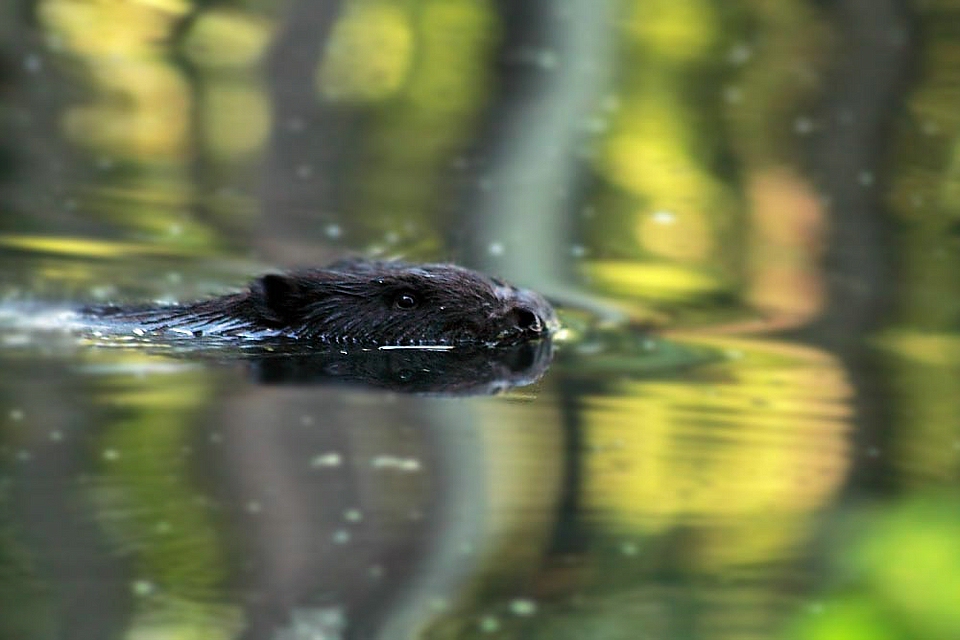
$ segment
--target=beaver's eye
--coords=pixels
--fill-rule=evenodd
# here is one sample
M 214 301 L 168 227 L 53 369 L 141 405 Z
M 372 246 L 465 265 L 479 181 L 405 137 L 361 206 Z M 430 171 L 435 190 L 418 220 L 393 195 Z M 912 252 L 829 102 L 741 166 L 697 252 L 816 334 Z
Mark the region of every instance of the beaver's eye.
M 418 299 L 412 294 L 408 292 L 404 292 L 397 295 L 394 301 L 394 303 L 397 308 L 407 310 L 415 308 L 418 304 Z

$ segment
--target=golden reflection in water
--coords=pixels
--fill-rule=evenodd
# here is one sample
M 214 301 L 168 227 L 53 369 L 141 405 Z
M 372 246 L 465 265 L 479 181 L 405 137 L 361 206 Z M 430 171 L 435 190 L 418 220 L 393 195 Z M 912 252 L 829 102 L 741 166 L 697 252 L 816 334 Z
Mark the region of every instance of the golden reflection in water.
M 839 362 L 827 353 L 772 341 L 715 339 L 708 342 L 725 351 L 732 360 L 704 368 L 696 381 L 623 381 L 615 395 L 598 395 L 585 400 L 585 508 L 601 529 L 620 535 L 663 536 L 680 527 L 696 530 L 698 544 L 689 548 L 687 562 L 693 569 L 709 572 L 792 557 L 807 540 L 813 516 L 831 503 L 848 472 L 851 388 Z

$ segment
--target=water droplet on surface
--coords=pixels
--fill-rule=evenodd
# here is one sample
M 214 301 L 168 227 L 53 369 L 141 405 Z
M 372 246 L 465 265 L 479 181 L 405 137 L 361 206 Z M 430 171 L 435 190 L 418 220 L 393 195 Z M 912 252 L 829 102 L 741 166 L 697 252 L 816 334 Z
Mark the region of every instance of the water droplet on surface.
M 519 616 L 527 616 L 535 614 L 537 610 L 537 603 L 530 599 L 523 599 L 522 598 L 511 601 L 509 607 L 511 612 Z
M 478 625 L 481 631 L 487 633 L 494 633 L 499 631 L 501 625 L 498 619 L 495 616 L 489 615 L 481 618 Z
M 664 210 L 653 212 L 652 217 L 653 221 L 659 224 L 672 224 L 676 222 L 676 214 L 672 212 Z
M 813 132 L 815 127 L 814 121 L 810 117 L 800 116 L 794 122 L 794 131 L 799 135 L 807 135 Z
M 337 224 L 333 223 L 328 225 L 325 230 L 325 233 L 328 238 L 335 239 L 340 238 L 342 234 L 342 228 Z
M 42 60 L 37 54 L 29 54 L 24 59 L 24 69 L 29 73 L 33 74 L 39 72 L 42 68 Z
M 727 60 L 733 65 L 741 65 L 747 62 L 752 57 L 753 51 L 751 47 L 744 43 L 738 43 L 732 47 L 727 56 Z
M 732 86 L 724 88 L 723 95 L 725 101 L 730 104 L 739 104 L 743 100 L 742 90 L 737 87 Z
M 342 461 L 340 454 L 333 452 L 329 452 L 327 453 L 319 454 L 313 457 L 310 462 L 311 466 L 315 468 L 328 467 L 336 467 L 340 465 Z

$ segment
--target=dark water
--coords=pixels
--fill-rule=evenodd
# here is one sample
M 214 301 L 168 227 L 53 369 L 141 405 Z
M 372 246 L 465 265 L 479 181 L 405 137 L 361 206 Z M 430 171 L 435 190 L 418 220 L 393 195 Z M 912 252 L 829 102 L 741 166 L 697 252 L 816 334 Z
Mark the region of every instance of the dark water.
M 448 639 L 950 639 L 960 637 L 960 250 L 959 3 L 840 0 L 588 2 L 441 0 L 215 4 L 182 2 L 91 3 L 46 0 L 4 3 L 0 13 L 0 639 Z M 563 302 L 564 330 L 554 344 L 499 354 L 320 354 L 96 336 L 68 329 L 60 312 L 84 303 L 192 299 L 234 289 L 264 269 L 324 262 L 349 253 L 421 260 L 451 259 L 539 290 Z

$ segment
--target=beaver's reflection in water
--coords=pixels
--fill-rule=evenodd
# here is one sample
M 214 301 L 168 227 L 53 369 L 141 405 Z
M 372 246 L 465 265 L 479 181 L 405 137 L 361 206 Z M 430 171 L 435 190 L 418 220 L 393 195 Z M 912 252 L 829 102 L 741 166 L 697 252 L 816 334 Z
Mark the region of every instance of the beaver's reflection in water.
M 491 394 L 534 383 L 545 373 L 553 358 L 554 348 L 550 339 L 501 348 L 466 347 L 433 349 L 425 348 L 387 348 L 346 351 L 337 349 L 313 350 L 306 352 L 271 351 L 245 355 L 256 381 L 268 384 L 296 384 L 341 383 L 408 393 L 462 396 Z
M 491 525 L 491 506 L 502 503 L 503 478 L 509 476 L 520 445 L 525 449 L 536 439 L 537 478 L 547 487 L 560 472 L 554 416 L 534 417 L 547 406 L 537 402 L 470 401 L 463 396 L 491 394 L 536 382 L 553 358 L 553 345 L 546 341 L 498 349 L 328 351 L 307 353 L 263 352 L 245 356 L 257 384 L 227 398 L 212 421 L 212 430 L 199 436 L 204 483 L 212 487 L 227 522 L 235 554 L 236 586 L 242 595 L 247 638 L 292 638 L 307 632 L 333 638 L 403 637 L 441 612 L 437 607 L 452 606 L 483 555 Z M 515 487 L 532 486 L 527 455 Z M 551 505 L 532 505 L 534 514 L 552 513 Z

